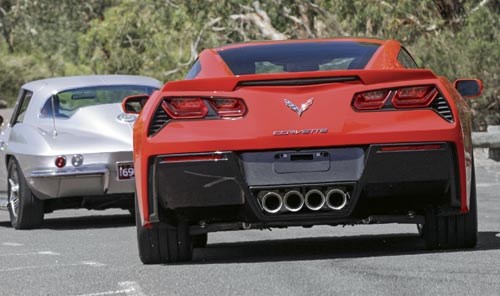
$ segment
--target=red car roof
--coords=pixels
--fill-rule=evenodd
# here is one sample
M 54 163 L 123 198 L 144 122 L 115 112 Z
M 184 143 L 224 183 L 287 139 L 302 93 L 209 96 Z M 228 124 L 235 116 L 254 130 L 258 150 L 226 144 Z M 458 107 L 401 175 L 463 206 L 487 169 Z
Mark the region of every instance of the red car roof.
M 256 41 L 231 44 L 211 49 L 206 49 L 199 54 L 200 72 L 193 78 L 203 78 L 235 76 L 221 55 L 225 50 L 242 49 L 249 47 L 285 44 L 312 43 L 343 42 L 374 44 L 379 45 L 379 47 L 366 64 L 363 69 L 368 70 L 399 69 L 404 69 L 404 66 L 399 63 L 398 56 L 402 47 L 398 41 L 394 40 L 386 40 L 371 38 L 327 38 L 323 39 L 306 39 L 286 40 Z

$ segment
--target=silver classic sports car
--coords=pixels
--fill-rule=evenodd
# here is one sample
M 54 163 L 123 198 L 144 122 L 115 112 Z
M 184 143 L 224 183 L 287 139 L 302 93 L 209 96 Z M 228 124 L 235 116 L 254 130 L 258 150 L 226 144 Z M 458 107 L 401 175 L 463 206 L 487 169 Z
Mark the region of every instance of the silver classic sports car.
M 101 209 L 116 207 L 133 210 L 134 172 L 132 161 L 132 129 L 136 116 L 122 113 L 121 104 L 123 97 L 139 94 L 150 94 L 162 85 L 159 81 L 148 77 L 117 75 L 104 75 L 102 76 L 82 76 L 53 78 L 31 82 L 22 86 L 11 118 L 4 128 L 0 137 L 0 170 L 6 169 L 7 179 L 7 200 L 3 202 L 9 210 L 12 226 L 17 229 L 25 229 L 34 228 L 42 224 L 44 215 L 57 209 L 74 208 Z

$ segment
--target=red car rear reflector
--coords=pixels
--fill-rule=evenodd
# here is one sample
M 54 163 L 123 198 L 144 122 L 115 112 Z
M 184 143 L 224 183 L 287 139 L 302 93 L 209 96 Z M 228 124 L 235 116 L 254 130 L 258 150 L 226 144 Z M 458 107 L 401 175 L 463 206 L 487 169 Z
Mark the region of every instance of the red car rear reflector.
M 208 113 L 208 109 L 203 98 L 167 98 L 162 103 L 162 107 L 167 114 L 174 119 L 200 119 L 205 117 Z
M 432 102 L 436 96 L 438 92 L 434 87 L 430 86 L 418 86 L 414 87 L 410 87 L 402 88 L 398 89 L 396 93 L 391 102 L 395 108 L 411 108 L 428 107 Z
M 246 111 L 246 107 L 242 100 L 234 98 L 214 98 L 210 100 L 212 104 L 218 113 L 222 117 L 239 117 L 244 115 Z
M 361 93 L 356 95 L 354 100 L 353 105 L 356 109 L 361 110 L 372 110 L 381 109 L 384 105 L 387 99 L 390 90 L 375 90 L 377 91 L 372 91 Z
M 172 163 L 179 162 L 186 162 L 207 161 L 213 161 L 224 160 L 226 155 L 220 154 L 215 153 L 213 154 L 191 155 L 187 155 L 171 156 L 165 157 L 161 160 L 164 162 Z
M 404 145 L 386 146 L 382 146 L 379 151 L 385 152 L 406 151 L 412 151 L 433 150 L 438 150 L 442 148 L 442 144 L 424 144 L 420 145 Z

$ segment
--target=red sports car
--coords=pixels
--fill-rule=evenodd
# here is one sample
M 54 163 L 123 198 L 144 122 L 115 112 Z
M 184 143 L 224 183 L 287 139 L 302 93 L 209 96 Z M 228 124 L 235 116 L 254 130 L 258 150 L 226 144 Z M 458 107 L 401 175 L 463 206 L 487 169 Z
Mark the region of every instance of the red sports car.
M 427 246 L 434 249 L 475 247 L 477 237 L 477 209 L 471 137 L 471 112 L 464 98 L 480 95 L 483 86 L 477 79 L 462 79 L 452 83 L 428 70 L 419 68 L 407 50 L 397 40 L 345 39 L 298 40 L 235 44 L 202 51 L 184 80 L 169 82 L 150 96 L 127 97 L 123 103 L 124 110 L 132 113 L 141 111 L 134 128 L 134 162 L 136 173 L 137 207 L 137 233 L 140 258 L 146 264 L 186 261 L 191 259 L 193 247 L 204 247 L 209 232 L 296 226 L 369 224 L 374 223 L 412 223 L 417 225 Z

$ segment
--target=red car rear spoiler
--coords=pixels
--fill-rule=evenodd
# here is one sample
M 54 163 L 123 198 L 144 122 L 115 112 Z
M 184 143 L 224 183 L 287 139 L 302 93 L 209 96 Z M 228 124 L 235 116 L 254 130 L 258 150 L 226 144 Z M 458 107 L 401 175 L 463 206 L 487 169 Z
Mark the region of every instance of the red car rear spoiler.
M 258 74 L 228 77 L 208 78 L 168 82 L 163 86 L 162 91 L 231 91 L 239 87 L 252 86 L 287 86 L 306 85 L 326 83 L 340 82 L 359 81 L 365 85 L 410 80 L 415 80 L 436 79 L 437 77 L 431 70 L 352 70 L 330 71 L 307 72 Z

